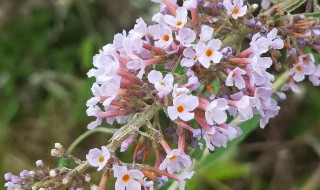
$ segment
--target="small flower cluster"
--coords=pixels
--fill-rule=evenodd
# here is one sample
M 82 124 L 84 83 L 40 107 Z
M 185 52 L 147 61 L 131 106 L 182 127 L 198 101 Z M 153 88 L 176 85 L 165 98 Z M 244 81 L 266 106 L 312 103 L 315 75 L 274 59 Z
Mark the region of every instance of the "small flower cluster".
M 97 79 L 92 87 L 93 97 L 87 103 L 87 114 L 97 119 L 88 125 L 88 129 L 92 129 L 102 124 L 103 120 L 110 124 L 117 123 L 126 125 L 118 130 L 108 146 L 91 149 L 86 157 L 88 163 L 99 171 L 104 170 L 108 178 L 110 170 L 116 179 L 115 189 L 120 190 L 153 189 L 155 181 L 160 187 L 170 179 L 178 182 L 180 190 L 185 189 L 186 180 L 193 176 L 193 162 L 189 154 L 189 148 L 202 147 L 199 139 L 204 139 L 205 147 L 212 152 L 218 147 L 226 147 L 228 143 L 242 134 L 242 130 L 238 126 L 239 122 L 231 121 L 227 118 L 238 118 L 240 122 L 250 120 L 257 114 L 260 118 L 260 127 L 263 128 L 279 113 L 280 107 L 277 102 L 287 97 L 274 86 L 275 77 L 274 72 L 284 68 L 286 62 L 289 81 L 282 88 L 298 91 L 295 82 L 300 82 L 307 76 L 314 86 L 320 86 L 320 67 L 316 62 L 312 53 L 304 53 L 303 47 L 310 47 L 312 51 L 320 51 L 320 30 L 318 25 L 303 17 L 295 18 L 298 24 L 293 24 L 285 21 L 278 25 L 271 25 L 273 17 L 253 17 L 252 13 L 259 6 L 255 5 L 249 6 L 244 4 L 243 0 L 204 1 L 200 0 L 184 0 L 182 6 L 178 5 L 176 0 L 151 0 L 160 4 L 160 11 L 153 16 L 154 24 L 148 26 L 140 17 L 131 31 L 116 34 L 112 44 L 105 45 L 93 59 L 94 68 L 88 72 L 88 76 Z M 116 149 L 121 147 L 120 152 L 126 151 L 131 144 L 136 144 L 133 157 L 133 163 L 123 163 L 115 154 Z M 161 109 L 171 121 L 165 135 L 158 118 Z M 151 150 L 154 154 L 154 167 L 146 163 Z M 244 50 L 241 43 L 244 38 L 249 39 L 248 47 Z M 68 156 L 62 151 L 53 151 L 59 158 Z M 287 61 L 279 64 L 281 54 L 287 55 Z M 267 9 L 271 2 L 263 0 L 263 9 Z M 106 181 L 101 178 L 100 189 L 104 187 Z M 168 143 L 167 136 L 172 137 L 172 142 Z M 298 40 L 289 41 L 298 36 Z M 143 132 L 138 130 L 144 126 Z M 11 184 L 13 178 L 8 178 Z M 301 47 L 294 47 L 298 43 Z
M 62 168 L 51 169 L 41 160 L 39 160 L 35 163 L 38 169 L 30 171 L 28 170 L 24 170 L 17 176 L 10 173 L 6 173 L 4 177 L 7 182 L 5 186 L 8 190 L 23 189 L 23 190 L 36 189 L 44 190 L 47 189 L 60 189 L 67 186 L 71 189 L 83 190 L 92 187 L 90 174 L 83 174 L 79 172 L 70 170 L 72 169 Z M 60 143 L 56 143 L 54 149 L 52 149 L 53 156 L 62 155 L 65 151 Z M 55 153 L 60 152 L 59 155 Z

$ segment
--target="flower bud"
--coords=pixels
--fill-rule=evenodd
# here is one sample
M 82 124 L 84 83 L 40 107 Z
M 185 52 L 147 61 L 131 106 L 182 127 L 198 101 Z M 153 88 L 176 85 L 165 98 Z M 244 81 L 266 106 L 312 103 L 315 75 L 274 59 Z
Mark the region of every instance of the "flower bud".
M 36 162 L 36 166 L 39 167 L 43 167 L 44 165 L 43 161 L 41 160 L 37 160 Z
M 49 173 L 50 177 L 54 178 L 55 177 L 57 176 L 57 172 L 55 170 L 51 170 Z
M 63 146 L 59 143 L 55 143 L 54 147 L 59 150 L 62 150 L 63 148 Z

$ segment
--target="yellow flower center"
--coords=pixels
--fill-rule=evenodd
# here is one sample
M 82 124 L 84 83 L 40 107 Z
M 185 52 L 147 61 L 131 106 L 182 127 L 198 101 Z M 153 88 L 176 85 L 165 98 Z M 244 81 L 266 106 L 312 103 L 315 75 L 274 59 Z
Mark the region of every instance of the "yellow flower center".
M 182 21 L 178 21 L 176 24 L 177 26 L 181 26 L 182 25 Z
M 234 8 L 233 10 L 233 14 L 238 14 L 239 13 L 239 9 L 238 8 Z
M 104 162 L 105 158 L 102 156 L 100 156 L 98 160 L 100 163 Z
M 169 41 L 170 38 L 169 35 L 165 34 L 164 36 L 163 34 L 163 40 L 165 41 Z
M 126 174 L 122 177 L 122 181 L 125 183 L 127 183 L 130 179 L 130 175 Z
M 159 83 L 163 86 L 165 86 L 165 82 L 163 82 Z
M 184 112 L 184 106 L 183 105 L 179 105 L 177 108 L 177 111 L 180 113 Z
M 212 56 L 213 52 L 211 49 L 207 49 L 209 50 L 206 50 L 205 54 L 207 54 L 205 55 L 209 57 Z
M 196 60 L 198 57 L 196 54 L 193 58 L 193 60 Z
M 301 66 L 297 66 L 296 69 L 297 71 L 301 72 L 303 70 Z
M 168 159 L 171 161 L 173 161 L 177 159 L 177 157 L 175 156 L 173 156 Z

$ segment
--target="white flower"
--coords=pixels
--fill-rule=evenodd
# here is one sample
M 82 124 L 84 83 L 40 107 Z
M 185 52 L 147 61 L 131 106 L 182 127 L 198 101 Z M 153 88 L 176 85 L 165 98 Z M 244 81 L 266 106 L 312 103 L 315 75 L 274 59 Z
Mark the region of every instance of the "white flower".
M 242 75 L 246 74 L 246 71 L 243 70 L 237 67 L 229 73 L 227 78 L 226 80 L 226 84 L 227 86 L 231 86 L 235 85 L 237 88 L 241 90 L 241 89 L 245 88 L 245 81 L 242 76 Z
M 112 79 L 116 74 L 119 68 L 119 63 L 118 59 L 112 57 L 106 54 L 105 52 L 101 51 L 101 52 L 93 57 L 93 65 L 97 68 L 93 68 L 87 73 L 88 77 L 96 77 L 97 82 L 101 83 Z
M 228 103 L 226 99 L 220 98 L 218 99 L 216 99 L 211 102 L 206 109 L 205 113 L 205 117 L 208 124 L 213 125 L 214 123 L 215 122 L 219 124 L 226 122 L 227 118 L 226 110 L 229 109 Z
M 173 41 L 172 34 L 172 30 L 168 27 L 167 26 L 153 25 L 154 26 L 150 26 L 149 29 L 150 34 L 153 36 L 154 40 L 158 40 L 156 41 L 155 42 L 155 46 L 159 47 L 160 48 L 166 48 L 170 46 L 170 45 Z
M 173 87 L 172 82 L 173 84 L 174 79 L 172 74 L 167 74 L 164 78 L 162 74 L 162 73 L 158 71 L 152 70 L 148 75 L 148 81 L 153 84 L 154 84 L 156 89 L 158 92 L 159 97 L 162 98 L 166 95 L 172 91 Z
M 219 63 L 222 57 L 223 56 L 221 52 L 218 51 L 223 43 L 221 41 L 217 39 L 213 39 L 207 45 L 203 43 L 199 43 L 196 47 L 196 52 L 199 56 L 200 54 L 199 61 L 205 68 L 209 68 L 211 61 L 214 63 Z
M 192 166 L 192 162 L 189 156 L 184 153 L 180 150 L 178 149 L 174 149 L 169 153 L 160 165 L 158 169 L 163 170 L 167 169 L 168 173 L 172 174 L 174 172 L 178 172 L 181 170 L 189 168 Z
M 96 170 L 100 171 L 106 164 L 110 157 L 110 153 L 107 148 L 106 146 L 102 146 L 100 150 L 96 148 L 90 150 L 88 154 L 87 153 L 86 158 L 90 165 L 94 166 L 99 168 Z
M 114 177 L 118 178 L 117 179 L 115 185 L 115 189 L 118 190 L 141 190 L 141 184 L 136 180 L 143 180 L 144 175 L 143 174 L 143 173 L 138 170 L 128 170 L 126 166 L 121 166 L 113 165 Z
M 187 21 L 187 16 L 188 12 L 186 8 L 182 7 L 178 7 L 176 11 L 176 15 L 175 17 L 171 15 L 164 15 L 164 21 L 171 26 L 177 28 L 183 28 Z
M 223 1 L 225 8 L 226 6 L 227 12 L 227 13 L 233 17 L 234 19 L 238 19 L 236 18 L 241 17 L 245 15 L 247 10 L 247 6 L 245 5 L 243 5 L 243 0 L 224 0 L 224 3 Z
M 181 95 L 173 98 L 173 106 L 169 106 L 168 109 L 168 113 L 171 120 L 176 120 L 178 117 L 184 121 L 188 121 L 194 118 L 194 113 L 190 113 L 199 105 L 199 101 L 197 97 L 196 96 L 188 95 Z

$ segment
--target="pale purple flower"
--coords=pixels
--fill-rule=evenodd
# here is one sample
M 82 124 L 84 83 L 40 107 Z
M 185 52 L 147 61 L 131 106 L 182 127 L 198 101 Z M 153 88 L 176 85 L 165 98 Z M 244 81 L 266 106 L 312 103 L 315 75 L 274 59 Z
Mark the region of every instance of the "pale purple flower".
M 305 79 L 305 75 L 309 75 L 312 74 L 313 70 L 313 68 L 309 65 L 308 65 L 301 63 L 297 63 L 297 65 L 296 63 L 292 69 L 291 67 L 289 74 L 292 75 L 293 75 L 293 79 L 297 82 L 299 82 Z
M 253 70 L 253 68 L 251 64 L 248 64 L 246 68 L 246 74 L 249 76 L 250 80 L 250 85 L 253 86 L 258 85 L 256 86 L 261 86 L 261 85 L 265 86 L 269 86 L 271 85 L 271 81 L 273 81 L 275 77 L 271 74 L 265 70 L 262 69 L 261 71 L 261 75 L 257 73 L 257 72 Z
M 291 80 L 289 80 L 289 82 L 283 85 L 281 89 L 282 90 L 286 91 L 287 90 L 291 89 L 292 91 L 296 93 L 300 93 L 301 91 L 297 85 L 295 83 L 293 79 Z
M 108 117 L 106 118 L 107 124 L 108 122 L 111 126 L 114 122 L 115 120 L 118 124 L 122 124 L 126 123 L 129 117 L 125 115 L 118 115 L 120 116 Z M 119 110 L 119 107 L 111 105 L 110 105 L 106 107 L 105 111 L 112 111 Z
M 194 114 L 192 111 L 199 105 L 199 101 L 197 97 L 196 96 L 188 95 L 180 95 L 173 98 L 173 106 L 169 106 L 168 109 L 168 114 L 171 120 L 176 120 L 178 117 L 184 121 L 188 121 L 194 118 Z
M 134 132 L 130 134 L 129 138 L 128 138 L 121 143 L 120 152 L 122 152 L 126 151 L 129 147 L 134 141 L 137 137 L 138 135 L 138 133 L 136 132 Z
M 198 57 L 195 51 L 192 47 L 186 47 L 188 48 L 184 49 L 183 53 L 184 57 L 181 61 L 181 66 L 187 67 L 191 67 L 197 62 L 198 58 Z
M 119 76 L 114 76 L 113 78 L 105 82 L 100 86 L 96 83 L 94 83 L 91 89 L 94 96 L 95 97 L 93 97 L 87 101 L 87 106 L 91 106 L 95 105 L 103 99 L 103 101 L 102 101 L 104 106 L 108 106 L 115 97 L 117 96 L 120 89 L 120 83 L 121 77 Z
M 198 5 L 198 0 L 185 0 L 183 3 L 183 7 L 184 7 L 189 10 L 196 9 Z
M 137 181 L 142 180 L 143 180 L 144 176 L 143 173 L 138 170 L 128 170 L 126 166 L 121 166 L 113 165 L 114 177 L 118 178 L 117 179 L 115 185 L 115 190 L 141 190 L 141 184 Z
M 278 29 L 274 28 L 267 34 L 267 38 L 269 41 L 269 47 L 272 47 L 274 49 L 282 49 L 284 47 L 284 43 L 282 39 L 277 35 L 278 31 Z
M 175 84 L 173 88 L 172 97 L 174 98 L 178 96 L 183 95 L 183 96 L 187 95 L 190 91 L 188 88 L 184 87 L 178 87 L 178 84 Z
M 205 68 L 209 68 L 211 61 L 214 63 L 219 63 L 223 55 L 222 54 L 219 50 L 222 44 L 222 42 L 221 41 L 217 39 L 213 39 L 207 45 L 203 43 L 199 43 L 196 47 L 196 52 L 199 56 L 199 61 Z
M 98 167 L 98 171 L 102 170 L 104 166 L 105 166 L 108 161 L 110 157 L 110 153 L 106 146 L 102 146 L 100 150 L 96 148 L 90 150 L 88 154 L 87 153 L 86 158 L 90 165 L 92 165 L 94 167 Z
M 92 129 L 100 125 L 101 125 L 102 121 L 103 120 L 99 117 L 101 113 L 103 113 L 100 108 L 99 106 L 89 106 L 86 111 L 87 115 L 90 116 L 95 116 L 96 118 L 96 120 L 91 122 L 92 123 L 89 123 L 87 127 L 88 129 Z
M 187 9 L 183 7 L 180 7 L 176 9 L 176 16 L 168 15 L 164 15 L 164 21 L 169 25 L 176 28 L 183 28 L 183 27 L 187 22 L 187 17 L 188 13 Z
M 148 29 L 147 25 L 143 19 L 141 18 L 140 18 L 136 20 L 136 24 L 134 25 L 134 29 L 129 32 L 130 34 L 130 32 L 135 33 L 137 33 L 142 36 L 146 36 L 148 33 Z
M 310 67 L 312 67 L 313 66 L 315 61 L 314 56 L 310 53 L 302 55 L 299 56 L 299 62 L 303 64 L 308 65 Z
M 247 10 L 247 5 L 243 5 L 243 0 L 224 0 L 224 5 L 227 10 L 227 13 L 233 17 L 235 19 L 236 19 L 245 15 Z
M 261 3 L 261 5 L 262 9 L 266 9 L 265 10 L 269 8 L 271 3 L 271 1 L 269 0 L 262 0 Z
M 192 172 L 186 171 L 184 171 L 179 174 L 178 175 L 179 181 L 178 179 L 179 190 L 185 190 L 186 180 L 187 179 L 191 179 L 195 172 L 191 171 Z
M 191 76 L 193 77 L 189 77 L 188 82 L 182 86 L 190 89 L 197 90 L 200 86 L 200 84 L 198 78 L 195 76 Z
M 192 45 L 191 43 L 196 39 L 196 35 L 194 31 L 192 29 L 186 28 L 181 28 L 178 33 L 178 35 L 176 35 L 176 40 L 178 40 L 182 46 L 188 47 Z
M 203 137 L 206 143 L 207 148 L 212 151 L 216 150 L 215 149 L 215 147 L 226 147 L 228 140 L 228 132 L 226 129 L 219 127 L 214 126 L 208 131 L 204 132 Z
M 201 28 L 200 38 L 199 42 L 204 42 L 202 43 L 210 41 L 212 38 L 212 37 L 214 30 L 212 27 L 206 25 L 202 25 Z
M 260 75 L 264 75 L 262 74 L 268 67 L 269 69 L 272 64 L 273 63 L 271 58 L 269 57 L 261 57 L 257 54 L 255 55 L 254 55 L 249 58 L 251 61 L 252 69 Z
M 309 74 L 309 79 L 312 83 L 314 86 L 319 86 L 320 84 L 320 65 L 316 65 L 318 66 L 315 66 L 315 68 L 312 74 L 310 76 Z
M 226 122 L 227 118 L 226 110 L 230 109 L 229 108 L 227 100 L 222 98 L 220 98 L 212 101 L 207 107 L 205 113 L 205 117 L 208 124 L 212 125 L 215 123 L 221 124 L 225 122 Z
M 253 116 L 253 111 L 254 103 L 253 98 L 243 94 L 242 92 L 239 92 L 232 95 L 231 96 L 232 99 L 236 100 L 235 103 L 235 105 L 230 106 L 230 108 L 234 108 L 232 107 L 235 106 L 239 114 L 241 119 L 247 120 L 252 118 Z
M 162 98 L 172 91 L 173 87 L 173 83 L 174 79 L 173 75 L 169 73 L 164 78 L 162 74 L 162 73 L 158 71 L 152 70 L 148 75 L 148 81 L 153 84 L 155 85 L 155 89 L 156 89 L 160 98 Z
M 257 34 L 254 34 L 250 43 L 250 46 L 254 54 L 259 54 L 266 53 L 269 49 L 269 43 L 270 41 L 265 37 L 261 36 L 261 34 L 259 33 L 255 33 Z
M 189 156 L 184 153 L 180 150 L 178 149 L 174 149 L 169 153 L 160 165 L 158 169 L 163 170 L 167 169 L 168 173 L 172 174 L 174 172 L 178 172 L 181 170 L 187 169 L 191 167 L 192 166 L 192 162 Z
M 152 25 L 154 26 L 149 26 L 149 31 L 152 36 L 153 36 L 154 40 L 158 40 L 156 41 L 155 42 L 155 46 L 159 47 L 160 48 L 166 48 L 170 46 L 170 45 L 173 41 L 172 35 L 172 31 L 169 27 L 165 26 L 162 27 L 161 25 Z
M 119 63 L 118 59 L 112 57 L 108 55 L 105 52 L 101 51 L 100 52 L 100 53 L 94 56 L 93 59 L 93 65 L 97 68 L 93 68 L 87 73 L 88 77 L 96 77 L 96 81 L 100 83 L 103 82 L 110 80 L 114 77 L 115 77 L 117 72 L 119 68 Z
M 246 71 L 241 69 L 238 67 L 237 67 L 234 69 L 230 72 L 229 72 L 228 76 L 226 80 L 226 84 L 227 86 L 231 86 L 235 85 L 237 88 L 241 90 L 241 89 L 245 88 L 246 84 L 245 86 L 245 81 L 242 76 L 246 74 Z

